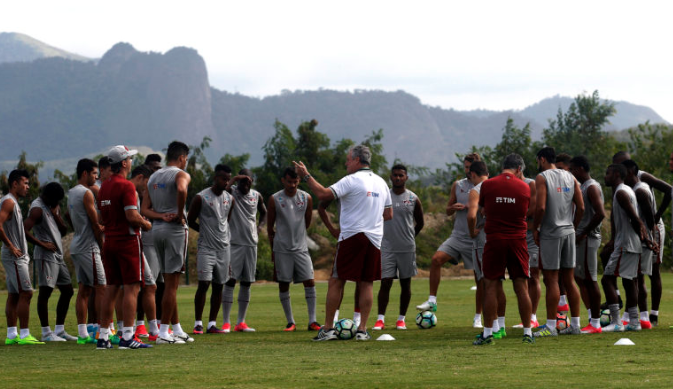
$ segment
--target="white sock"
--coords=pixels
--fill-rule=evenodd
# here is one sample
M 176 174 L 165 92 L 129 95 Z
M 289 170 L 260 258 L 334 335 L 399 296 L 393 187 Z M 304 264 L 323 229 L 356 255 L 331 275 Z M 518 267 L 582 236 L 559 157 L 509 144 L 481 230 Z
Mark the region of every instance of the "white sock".
M 436 296 L 430 295 L 428 299 L 429 302 L 437 304 L 437 300 Z
M 195 320 L 195 324 L 194 325 L 195 327 L 201 325 L 199 326 L 203 326 L 203 324 L 202 320 Z
M 588 318 L 590 319 L 592 318 L 591 309 L 588 309 Z
M 78 324 L 78 333 L 79 337 L 84 338 L 90 337 L 89 336 L 87 329 L 87 325 L 85 324 Z
M 385 319 L 384 315 L 379 314 L 377 318 L 377 322 L 379 320 L 383 322 L 385 321 Z
M 482 314 L 480 313 L 476 313 L 474 316 L 474 321 L 481 321 Z
M 57 335 L 62 333 L 65 332 L 64 325 L 55 325 L 55 327 L 54 331 Z
M 556 324 L 557 320 L 549 320 L 548 318 L 546 325 L 550 330 L 553 329 L 555 330 L 556 328 Z
M 559 301 L 558 306 L 562 306 L 567 304 L 566 295 L 561 295 Z
M 650 313 L 651 315 L 658 316 L 659 312 L 658 310 L 651 310 Z
M 50 327 L 48 326 L 44 327 L 41 327 L 43 337 L 44 336 L 50 334 L 52 332 Z
M 504 317 L 499 317 L 497 318 L 499 327 L 501 328 L 505 328 L 505 317 L 503 316 Z
M 338 308 L 335 312 L 334 318 L 334 322 L 340 321 L 339 320 L 339 311 Z
M 640 314 L 640 320 L 643 321 L 649 321 L 649 315 L 648 311 L 641 311 Z
M 398 321 L 405 321 L 405 316 L 403 315 L 399 315 L 398 317 Z
M 493 332 L 494 332 L 493 329 L 494 328 L 484 327 L 484 335 L 483 333 L 484 338 L 489 337 L 487 336 L 492 336 Z
M 20 329 L 20 335 L 19 335 L 21 339 L 23 339 L 30 335 L 30 332 L 28 328 L 22 329 L 24 328 Z
M 353 321 L 355 322 L 359 322 L 361 318 L 361 313 L 359 312 L 354 312 L 353 317 Z
M 173 332 L 179 334 L 183 334 L 184 332 L 180 324 L 181 323 L 177 323 L 172 325 Z
M 123 319 L 122 321 L 118 320 L 117 325 L 118 330 L 121 330 L 123 334 L 124 323 Z
M 155 335 L 159 333 L 158 322 L 158 320 L 150 320 L 149 323 L 150 326 L 149 331 L 150 334 Z
M 216 321 L 209 321 L 208 324 L 207 329 L 213 327 L 217 327 Z
M 590 320 L 590 325 L 594 328 L 600 328 L 600 319 L 596 319 L 592 318 Z
M 581 326 L 580 321 L 580 317 L 571 317 L 571 326 L 577 327 L 579 328 Z
M 528 328 L 523 328 L 523 334 L 526 335 L 533 337 L 532 336 L 532 330 L 529 326 Z
M 620 292 L 618 288 L 616 291 L 617 296 L 620 296 Z
M 162 337 L 168 337 L 169 333 L 168 334 L 169 326 L 168 324 L 160 324 L 160 328 L 159 332 Z
M 7 330 L 7 338 L 9 339 L 13 339 L 17 337 L 18 336 L 17 327 L 15 326 L 13 327 L 8 327 Z
M 109 328 L 100 328 L 100 332 L 99 339 L 108 340 L 109 340 Z
M 138 326 L 145 325 L 145 324 L 144 320 L 138 320 L 136 323 L 136 327 Z
M 498 320 L 496 319 L 497 320 L 493 320 L 491 329 L 492 329 L 493 332 L 498 332 L 500 328 Z
M 625 310 L 622 317 L 622 321 L 629 321 L 630 319 L 629 315 L 628 310 Z
M 132 339 L 134 334 L 133 327 L 123 327 L 123 332 L 122 330 L 123 338 L 124 340 L 128 341 Z
M 532 315 L 531 313 L 531 321 L 534 322 L 532 321 L 537 321 L 537 316 L 534 312 Z

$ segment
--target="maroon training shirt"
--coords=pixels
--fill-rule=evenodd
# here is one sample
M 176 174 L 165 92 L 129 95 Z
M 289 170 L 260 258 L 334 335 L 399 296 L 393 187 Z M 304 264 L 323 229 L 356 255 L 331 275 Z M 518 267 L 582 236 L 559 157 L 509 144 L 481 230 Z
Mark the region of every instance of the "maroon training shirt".
M 481 185 L 479 204 L 484 208 L 485 216 L 485 232 L 488 240 L 501 239 L 526 238 L 526 215 L 530 200 L 530 187 L 511 173 L 503 173 L 485 181 Z
M 137 196 L 134 184 L 118 174 L 113 174 L 109 179 L 102 183 L 97 200 L 98 206 L 101 213 L 102 221 L 105 229 L 104 232 L 106 239 L 111 238 L 129 237 L 139 235 L 138 229 L 131 227 L 126 218 L 125 210 L 130 209 L 137 209 Z

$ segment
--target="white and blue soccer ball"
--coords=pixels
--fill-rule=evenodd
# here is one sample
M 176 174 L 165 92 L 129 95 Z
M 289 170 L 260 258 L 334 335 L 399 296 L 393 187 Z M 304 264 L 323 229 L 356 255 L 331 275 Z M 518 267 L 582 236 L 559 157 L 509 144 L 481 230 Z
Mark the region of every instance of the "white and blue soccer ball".
M 437 317 L 433 312 L 429 311 L 424 311 L 419 313 L 416 317 L 416 322 L 417 326 L 421 329 L 429 329 L 435 327 L 437 323 Z
M 345 318 L 338 321 L 334 327 L 337 337 L 341 340 L 347 340 L 351 339 L 355 336 L 357 329 L 352 319 Z
M 605 327 L 609 325 L 611 321 L 610 312 L 610 310 L 609 309 L 605 309 L 601 311 L 600 319 L 600 323 L 601 327 Z

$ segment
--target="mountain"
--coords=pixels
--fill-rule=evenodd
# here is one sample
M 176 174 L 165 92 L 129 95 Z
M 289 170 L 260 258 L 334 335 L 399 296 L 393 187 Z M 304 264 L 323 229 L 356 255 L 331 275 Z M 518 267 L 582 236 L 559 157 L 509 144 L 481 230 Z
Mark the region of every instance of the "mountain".
M 29 62 L 38 59 L 45 58 L 58 57 L 78 61 L 92 61 L 92 59 L 62 50 L 49 45 L 24 34 L 8 32 L 0 32 L 0 63 L 9 62 Z

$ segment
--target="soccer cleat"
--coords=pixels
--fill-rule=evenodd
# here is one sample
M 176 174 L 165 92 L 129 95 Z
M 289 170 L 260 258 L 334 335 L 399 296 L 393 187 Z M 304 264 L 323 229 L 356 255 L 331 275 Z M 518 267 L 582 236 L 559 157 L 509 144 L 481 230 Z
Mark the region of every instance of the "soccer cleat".
M 624 326 L 620 323 L 612 323 L 607 326 L 602 328 L 602 332 L 623 332 L 624 330 Z
M 621 322 L 623 326 L 627 326 L 630 322 L 629 320 L 622 320 Z
M 580 327 L 571 325 L 566 328 L 557 332 L 560 335 L 578 335 L 582 333 Z
M 229 333 L 231 331 L 231 327 L 230 323 L 224 323 L 222 326 L 222 331 L 223 329 L 224 333 Z
M 567 312 L 571 309 L 569 309 L 569 305 L 567 303 L 563 305 L 558 305 L 557 308 L 557 312 Z
M 308 331 L 319 331 L 321 328 L 320 324 L 316 322 L 311 322 L 308 327 Z
M 96 333 L 96 326 L 92 324 L 87 324 L 87 331 L 89 334 Z
M 635 325 L 629 324 L 624 327 L 624 331 L 641 331 L 642 329 L 642 327 L 640 323 L 637 324 L 639 325 Z
M 535 342 L 535 338 L 529 335 L 523 335 L 522 343 L 527 344 L 534 344 Z
M 557 330 L 555 328 L 551 328 L 551 329 L 546 325 L 545 325 L 538 328 L 542 328 L 541 329 L 535 332 L 533 332 L 533 336 L 536 337 L 550 337 L 557 336 L 558 334 Z
M 184 342 L 189 343 L 194 342 L 194 339 L 189 336 L 188 334 L 184 332 L 180 333 L 176 333 L 174 332 L 172 336 L 176 341 L 181 340 Z
M 157 345 L 162 344 L 185 344 L 185 341 L 181 339 L 177 338 L 170 334 L 166 337 L 160 334 L 157 338 L 156 343 Z
M 649 321 L 640 320 L 640 324 L 643 330 L 644 329 L 651 329 L 652 327 L 652 323 Z
M 384 321 L 382 320 L 377 320 L 372 330 L 379 331 L 384 329 L 385 327 Z
M 211 326 L 207 329 L 207 333 L 210 334 L 223 334 L 227 332 L 221 329 L 216 326 Z
M 97 343 L 97 341 L 94 336 L 90 336 L 86 337 L 78 337 L 77 340 L 77 344 L 81 345 L 88 344 L 92 344 Z
M 42 345 L 46 343 L 41 341 L 40 341 L 31 335 L 29 335 L 24 338 L 20 338 L 17 343 L 19 345 Z
M 658 315 L 656 315 L 650 314 L 649 317 L 651 325 L 654 327 L 658 326 Z
M 288 323 L 283 331 L 286 332 L 292 332 L 296 331 L 296 325 L 293 323 Z
M 237 332 L 255 332 L 255 329 L 253 328 L 248 327 L 248 325 L 244 322 L 238 324 L 234 327 L 234 331 Z
M 66 340 L 57 335 L 52 332 L 42 336 L 41 339 L 42 342 L 65 342 Z
M 96 349 L 100 350 L 111 349 L 113 348 L 112 344 L 111 344 L 110 340 L 105 340 L 101 338 L 100 337 L 97 341 L 97 345 Z
M 483 333 L 482 333 L 478 335 L 477 336 L 473 342 L 473 345 L 478 346 L 487 345 L 491 345 L 495 344 L 493 340 L 494 339 L 493 335 L 489 335 L 488 337 L 484 337 Z
M 581 329 L 581 333 L 584 334 L 598 334 L 602 333 L 602 329 L 601 327 L 595 328 L 590 324 L 585 327 Z
M 504 327 L 502 327 L 497 331 L 492 334 L 492 335 L 494 339 L 501 339 L 507 336 L 506 331 Z
M 135 335 L 141 338 L 145 338 L 149 336 L 149 334 L 145 325 L 143 324 L 138 326 L 137 325 Z
M 474 318 L 472 327 L 475 328 L 483 328 L 483 326 L 481 320 L 481 319 Z
M 150 333 L 148 336 L 148 340 L 151 341 L 156 341 L 158 338 L 158 333 L 153 335 L 153 334 Z
M 5 345 L 11 345 L 18 344 L 19 341 L 19 337 L 17 335 L 15 338 L 9 339 L 11 338 L 6 338 L 5 343 Z
M 152 346 L 144 343 L 138 338 L 134 337 L 133 339 L 127 340 L 121 339 L 118 348 L 121 349 L 135 349 L 152 348 Z
M 120 341 L 120 337 L 118 336 L 118 332 L 111 336 L 109 336 L 109 340 L 111 344 L 116 345 L 118 345 Z
M 405 330 L 407 329 L 406 324 L 404 320 L 398 320 L 396 323 L 396 329 L 399 330 Z
M 193 330 L 193 334 L 202 334 L 204 333 L 202 325 L 196 325 Z
M 66 332 L 64 331 L 57 334 L 56 335 L 66 340 L 67 341 L 77 341 L 78 339 L 77 337 L 70 335 Z
M 416 305 L 416 309 L 420 311 L 429 311 L 436 312 L 437 310 L 437 304 L 429 301 L 427 301 L 422 304 L 417 306 Z
M 368 341 L 372 339 L 372 338 L 369 332 L 367 331 L 357 330 L 355 337 L 355 340 L 358 341 Z
M 531 328 L 536 328 L 540 326 L 538 321 L 536 320 L 530 322 L 531 326 Z M 523 325 L 523 323 L 519 323 L 519 324 L 513 326 L 512 328 L 524 328 Z
M 329 329 L 327 329 L 321 328 L 318 333 L 312 340 L 315 341 L 326 341 L 337 340 L 338 338 L 336 332 L 333 328 Z

